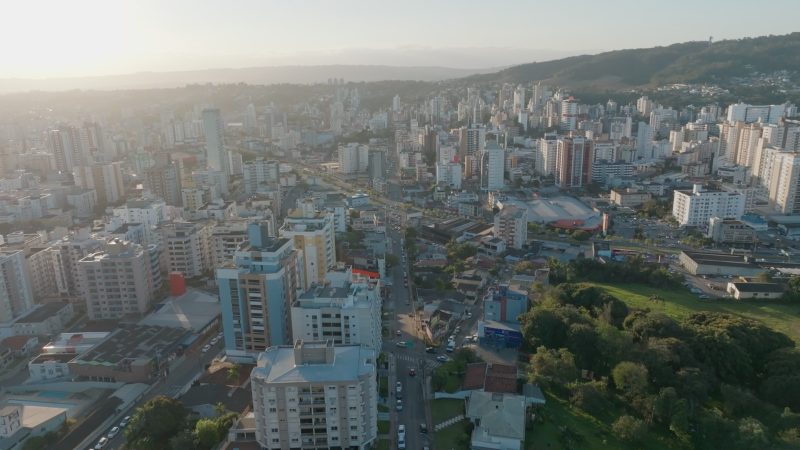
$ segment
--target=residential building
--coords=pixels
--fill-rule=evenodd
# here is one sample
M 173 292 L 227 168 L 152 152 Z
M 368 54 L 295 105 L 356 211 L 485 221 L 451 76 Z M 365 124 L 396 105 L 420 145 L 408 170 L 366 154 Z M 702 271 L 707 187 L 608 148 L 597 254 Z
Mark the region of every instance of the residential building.
M 212 228 L 209 243 L 211 263 L 211 268 L 216 268 L 232 262 L 236 251 L 243 243 L 247 241 L 247 222 L 241 221 L 229 223 L 217 224 Z M 273 235 L 274 231 L 268 232 L 268 234 Z
M 216 269 L 216 275 L 222 312 L 222 318 L 226 352 L 231 357 L 254 360 L 256 355 L 270 347 L 291 342 L 291 332 L 290 309 L 296 298 L 297 292 L 301 285 L 302 252 L 295 249 L 293 239 L 269 237 L 267 227 L 262 224 L 248 224 L 248 242 L 242 244 L 235 253 L 232 262 Z
M 352 270 L 350 270 L 351 280 L 337 283 L 333 282 L 315 286 L 298 297 L 291 309 L 293 339 L 306 341 L 319 340 L 329 340 L 336 344 L 360 344 L 380 351 L 382 342 L 381 331 L 381 306 L 380 283 L 371 283 L 364 280 L 352 280 Z
M 99 250 L 103 246 L 103 241 L 90 237 L 88 230 L 82 230 L 53 243 L 47 250 L 51 259 L 51 276 L 55 284 L 56 295 L 69 301 L 76 312 L 82 312 L 86 310 L 85 293 L 85 287 L 82 282 L 78 265 L 80 260 L 86 256 Z
M 295 249 L 303 253 L 302 277 L 303 281 L 302 287 L 305 291 L 313 284 L 322 282 L 328 269 L 334 266 L 336 259 L 335 230 L 333 213 L 321 212 L 317 210 L 312 199 L 304 199 L 297 202 L 299 207 L 291 211 L 284 221 L 283 225 L 279 230 L 279 237 L 293 239 Z
M 718 190 L 706 190 L 701 184 L 695 184 L 692 191 L 675 190 L 674 194 L 672 215 L 678 222 L 680 226 L 707 227 L 710 217 L 719 217 L 725 219 L 740 219 L 745 210 L 745 197 L 736 192 L 730 192 Z
M 442 186 L 449 187 L 453 189 L 461 189 L 462 168 L 460 164 L 455 162 L 438 162 L 436 165 L 436 181 L 437 185 Z
M 97 194 L 97 201 L 98 205 L 103 206 L 119 202 L 125 195 L 121 162 L 116 162 L 105 164 L 93 164 L 89 166 L 79 166 L 74 169 L 73 174 L 76 184 L 86 189 L 94 189 Z
M 561 101 L 561 115 L 559 127 L 562 131 L 568 132 L 577 130 L 578 114 L 578 102 L 571 97 Z
M 30 280 L 26 268 L 24 250 L 0 250 L 0 323 L 8 323 L 30 311 L 33 307 L 34 303 L 33 293 Z
M 207 167 L 211 170 L 219 172 L 227 179 L 229 172 L 227 153 L 225 149 L 224 131 L 224 127 L 219 109 L 211 108 L 202 111 L 203 130 L 205 138 L 206 161 Z
M 527 224 L 528 226 L 527 208 L 517 207 L 513 206 L 506 206 L 499 211 L 494 217 L 494 223 L 493 232 L 495 236 L 506 242 L 507 247 L 521 249 L 527 242 Z
M 623 189 L 610 189 L 610 201 L 614 204 L 621 207 L 637 207 L 650 200 L 651 200 L 652 196 L 649 192 L 644 192 L 631 188 L 627 188 Z
M 591 182 L 592 178 L 591 170 L 594 159 L 593 152 L 593 144 L 592 140 L 581 137 L 563 137 L 557 140 L 556 155 L 556 161 L 554 169 L 555 183 L 559 187 L 567 189 L 572 188 L 579 188 L 587 185 Z
M 263 449 L 273 450 L 342 448 L 365 450 L 372 447 L 377 438 L 377 392 L 375 351 L 359 345 L 334 346 L 332 342 L 309 342 L 297 341 L 294 346 L 278 346 L 269 348 L 259 356 L 257 367 L 251 372 L 251 380 L 256 427 L 256 440 Z
M 515 394 L 478 391 L 472 391 L 467 404 L 466 416 L 474 425 L 471 437 L 470 448 L 484 450 L 492 449 L 501 450 L 521 450 L 525 447 L 526 413 L 526 406 L 525 397 Z
M 535 169 L 538 174 L 545 176 L 551 175 L 555 173 L 557 165 L 556 161 L 558 140 L 557 134 L 551 133 L 546 133 L 545 136 L 538 140 L 538 151 L 536 154 Z
M 158 154 L 155 165 L 144 170 L 143 177 L 143 182 L 144 186 L 155 198 L 163 200 L 167 204 L 174 206 L 180 206 L 182 201 L 182 190 L 183 182 L 180 171 L 178 162 L 171 160 L 170 154 Z
M 726 289 L 727 293 L 737 300 L 750 299 L 756 299 L 773 300 L 782 298 L 786 290 L 784 285 L 776 283 L 742 282 L 728 282 Z
M 512 285 L 502 284 L 489 289 L 484 297 L 484 319 L 493 321 L 519 323 L 518 317 L 527 312 L 529 303 L 527 290 L 516 284 Z
M 77 263 L 83 287 L 87 313 L 90 320 L 118 319 L 128 315 L 142 315 L 148 311 L 153 300 L 154 286 L 150 249 L 136 244 L 112 239 L 104 245 L 101 251 L 87 255 Z
M 369 163 L 369 146 L 364 144 L 352 143 L 347 144 L 340 144 L 338 147 L 338 155 L 339 169 L 342 174 L 353 174 L 367 170 Z
M 773 164 L 772 175 L 769 181 L 769 196 L 770 202 L 774 205 L 774 209 L 782 214 L 800 214 L 800 152 L 781 152 L 776 154 Z
M 125 205 L 113 209 L 113 215 L 122 218 L 123 223 L 142 223 L 148 230 L 155 227 L 161 222 L 165 220 L 165 202 L 161 200 L 142 199 L 128 200 Z
M 505 152 L 497 143 L 492 142 L 487 144 L 482 155 L 481 170 L 481 187 L 490 191 L 502 190 L 504 186 Z
M 201 222 L 167 222 L 161 224 L 158 229 L 164 250 L 167 272 L 179 272 L 188 278 L 199 277 L 212 269 L 209 245 L 211 228 L 209 224 Z
M 242 185 L 246 194 L 251 194 L 257 192 L 262 185 L 269 185 L 274 186 L 279 184 L 280 174 L 279 168 L 280 164 L 278 160 L 266 160 L 263 158 L 256 158 L 255 160 L 248 162 L 243 165 L 243 176 Z
M 740 102 L 729 106 L 727 112 L 727 120 L 729 123 L 740 122 L 750 123 L 760 121 L 764 123 L 777 124 L 786 114 L 788 104 L 774 105 L 751 105 Z

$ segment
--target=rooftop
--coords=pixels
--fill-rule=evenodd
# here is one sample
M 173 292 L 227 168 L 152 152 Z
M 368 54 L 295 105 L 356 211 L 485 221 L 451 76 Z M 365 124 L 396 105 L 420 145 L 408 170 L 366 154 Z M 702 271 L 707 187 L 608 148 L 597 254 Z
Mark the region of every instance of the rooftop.
M 64 302 L 50 302 L 43 304 L 28 314 L 16 320 L 16 323 L 39 323 L 48 319 L 59 312 L 63 309 L 70 306 L 69 304 Z
M 480 419 L 480 425 L 475 428 L 472 436 L 495 436 L 523 440 L 525 432 L 525 398 L 519 395 L 476 391 L 471 394 L 467 407 L 467 416 L 472 419 Z
M 170 297 L 155 306 L 154 310 L 140 321 L 138 325 L 148 325 L 181 328 L 198 332 L 205 328 L 208 324 L 216 319 L 221 314 L 221 308 L 216 296 L 197 289 L 190 288 L 182 295 L 178 297 Z
M 178 344 L 187 331 L 181 328 L 146 325 L 127 325 L 117 330 L 101 343 L 72 361 L 75 364 L 114 366 L 121 364 L 148 361 L 154 357 L 157 352 L 166 355 L 168 350 Z
M 309 363 L 301 365 L 296 365 L 294 346 L 285 346 L 271 347 L 259 355 L 257 367 L 251 372 L 251 379 L 255 378 L 270 383 L 335 382 L 351 381 L 363 376 L 374 374 L 375 370 L 374 360 L 375 356 L 374 351 L 359 345 L 341 345 L 333 347 L 333 357 L 331 363 Z M 310 342 L 306 345 L 314 344 Z
M 762 292 L 777 293 L 781 293 L 785 291 L 784 285 L 777 283 L 740 283 L 732 283 L 738 291 L 743 292 Z
M 50 361 L 65 363 L 69 362 L 77 356 L 77 353 L 54 353 L 50 354 L 46 353 L 42 353 L 35 357 L 29 364 L 41 364 Z
M 698 264 L 707 264 L 734 267 L 742 267 L 757 268 L 758 266 L 752 262 L 746 260 L 742 255 L 732 255 L 727 253 L 717 252 L 708 252 L 685 250 L 682 252 Z

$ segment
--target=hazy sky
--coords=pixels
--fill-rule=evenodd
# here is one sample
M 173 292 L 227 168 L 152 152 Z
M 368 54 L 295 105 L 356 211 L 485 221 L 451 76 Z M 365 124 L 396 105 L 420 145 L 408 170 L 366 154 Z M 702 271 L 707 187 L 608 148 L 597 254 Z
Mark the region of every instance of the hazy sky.
M 0 78 L 19 77 L 37 78 L 264 65 L 307 64 L 363 64 L 434 65 L 468 68 L 491 67 L 615 49 L 663 45 L 690 40 L 718 39 L 789 33 L 796 30 L 800 0 L 772 0 L 762 5 L 763 10 L 735 7 L 739 0 L 630 0 L 509 1 L 435 0 L 370 1 L 336 0 L 3 0 L 0 9 L 4 18 L 0 27 Z

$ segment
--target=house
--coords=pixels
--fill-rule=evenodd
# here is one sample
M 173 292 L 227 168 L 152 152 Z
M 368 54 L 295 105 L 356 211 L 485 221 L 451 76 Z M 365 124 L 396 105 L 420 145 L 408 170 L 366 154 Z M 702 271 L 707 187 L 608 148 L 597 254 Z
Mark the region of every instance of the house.
M 778 283 L 761 283 L 729 282 L 726 290 L 732 297 L 738 300 L 747 299 L 780 299 L 784 294 L 785 289 L 783 285 Z
M 467 365 L 464 378 L 463 387 L 464 390 L 482 390 L 486 392 L 515 394 L 517 391 L 517 368 L 514 366 L 501 364 L 479 363 L 473 363 Z
M 525 397 L 515 394 L 475 391 L 469 397 L 466 414 L 468 418 L 474 425 L 471 438 L 471 449 L 476 450 L 521 450 L 524 446 L 525 436 L 526 414 Z
M 37 347 L 39 343 L 38 336 L 18 335 L 6 338 L 0 342 L 0 349 L 5 348 L 11 351 L 13 357 L 22 357 L 31 354 Z

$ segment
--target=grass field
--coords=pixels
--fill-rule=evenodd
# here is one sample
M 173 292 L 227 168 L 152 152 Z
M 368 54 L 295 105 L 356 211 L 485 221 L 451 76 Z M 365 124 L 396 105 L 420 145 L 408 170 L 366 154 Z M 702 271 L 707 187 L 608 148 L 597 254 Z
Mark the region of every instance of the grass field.
M 386 420 L 380 420 L 377 422 L 378 428 L 378 434 L 383 435 L 389 434 L 390 428 L 390 421 Z
M 800 345 L 800 305 L 795 305 L 780 303 L 768 303 L 742 302 L 726 298 L 701 300 L 684 288 L 669 291 L 638 284 L 618 284 L 614 285 L 594 283 L 616 297 L 626 302 L 629 306 L 641 309 L 648 308 L 653 311 L 659 311 L 675 318 L 682 318 L 696 312 L 710 311 L 734 314 L 760 321 L 771 328 L 784 333 Z M 658 294 L 665 302 L 655 302 L 648 300 L 652 294 Z
M 379 439 L 377 440 L 377 444 L 376 446 L 377 450 L 390 450 L 390 440 L 388 439 Z
M 467 426 L 469 422 L 465 419 L 460 422 L 452 425 L 440 431 L 435 432 L 434 439 L 434 448 L 446 450 L 467 450 L 469 447 L 469 439 Z
M 465 409 L 464 401 L 457 399 L 438 399 L 431 402 L 432 420 L 434 426 L 439 424 L 451 418 L 464 413 Z
M 551 395 L 547 395 L 547 403 L 541 411 L 542 420 L 527 428 L 525 450 L 560 450 L 570 448 L 600 450 L 636 449 L 661 450 L 670 450 L 679 448 L 670 446 L 667 438 L 652 431 L 648 433 L 644 442 L 629 445 L 620 441 L 613 436 L 610 424 L 600 421 L 578 409 L 573 408 L 565 401 Z

